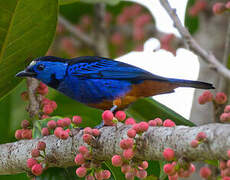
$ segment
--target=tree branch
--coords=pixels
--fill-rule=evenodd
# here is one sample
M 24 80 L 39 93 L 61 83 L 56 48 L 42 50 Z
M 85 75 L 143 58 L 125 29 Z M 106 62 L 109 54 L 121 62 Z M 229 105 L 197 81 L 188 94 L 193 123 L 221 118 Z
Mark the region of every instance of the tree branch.
M 60 14 L 58 20 L 58 21 L 65 26 L 66 29 L 70 32 L 78 39 L 83 43 L 92 48 L 95 48 L 95 45 L 93 40 L 84 33 L 82 32 L 78 29 L 62 16 Z
M 172 8 L 167 0 L 160 0 L 161 5 L 163 6 L 173 21 L 175 26 L 181 35 L 182 37 L 188 45 L 191 50 L 196 54 L 200 56 L 203 60 L 210 64 L 210 67 L 214 68 L 218 73 L 229 79 L 230 79 L 230 71 L 223 65 L 220 62 L 211 52 L 208 52 L 199 45 L 195 40 L 184 26 L 183 26 L 176 13 L 176 10 Z
M 162 152 L 166 148 L 172 148 L 175 152 L 176 158 L 185 158 L 189 161 L 209 160 L 220 159 L 228 159 L 227 152 L 230 148 L 230 130 L 229 132 L 230 125 L 220 124 L 208 124 L 208 125 L 197 127 L 178 126 L 169 128 L 167 127 L 150 127 L 148 131 L 141 136 L 144 137 L 137 140 L 137 151 L 134 157 L 141 160 L 162 160 L 163 158 Z M 47 159 L 50 167 L 65 167 L 74 165 L 74 160 L 78 147 L 84 145 L 82 138 L 83 132 L 75 129 L 74 132 L 74 136 L 69 138 L 66 140 L 57 139 L 54 135 L 47 136 L 40 139 L 26 140 L 22 140 L 17 142 L 0 145 L 0 174 L 13 174 L 22 172 L 28 170 L 26 163 L 27 159 L 31 157 L 31 150 L 35 148 L 38 141 L 44 141 L 47 145 L 46 149 Z M 124 125 L 120 125 L 117 129 L 114 127 L 104 127 L 100 129 L 101 135 L 95 142 L 95 148 L 93 148 L 93 157 L 98 160 L 108 160 L 115 154 L 120 154 L 123 152 L 119 146 L 120 139 L 128 138 L 126 134 L 130 126 Z M 207 142 L 199 145 L 197 148 L 191 148 L 190 143 L 194 138 L 195 140 L 197 134 L 202 131 L 205 132 L 207 136 Z

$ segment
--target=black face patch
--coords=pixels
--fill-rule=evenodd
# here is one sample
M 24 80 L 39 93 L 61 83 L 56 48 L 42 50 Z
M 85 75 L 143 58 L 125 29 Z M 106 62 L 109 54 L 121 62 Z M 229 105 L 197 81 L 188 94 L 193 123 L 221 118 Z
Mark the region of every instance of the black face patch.
M 56 75 L 54 74 L 51 75 L 51 80 L 49 84 L 48 85 L 53 88 L 56 89 L 59 87 L 60 82 L 57 78 L 56 80 Z

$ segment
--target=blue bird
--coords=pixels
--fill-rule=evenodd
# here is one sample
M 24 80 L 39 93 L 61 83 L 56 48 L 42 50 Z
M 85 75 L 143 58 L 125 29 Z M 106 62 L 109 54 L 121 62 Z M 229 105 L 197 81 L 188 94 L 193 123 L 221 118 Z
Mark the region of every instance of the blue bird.
M 90 56 L 79 57 L 71 59 L 67 59 L 51 56 L 44 56 L 36 59 L 23 71 L 17 73 L 16 77 L 32 77 L 37 79 L 67 96 L 75 100 L 91 107 L 98 108 L 103 110 L 108 109 L 116 110 L 125 108 L 130 104 L 134 102 L 139 98 L 174 92 L 174 89 L 178 87 L 190 87 L 202 89 L 215 89 L 211 84 L 205 82 L 168 78 L 155 75 L 142 69 L 125 63 L 102 57 Z

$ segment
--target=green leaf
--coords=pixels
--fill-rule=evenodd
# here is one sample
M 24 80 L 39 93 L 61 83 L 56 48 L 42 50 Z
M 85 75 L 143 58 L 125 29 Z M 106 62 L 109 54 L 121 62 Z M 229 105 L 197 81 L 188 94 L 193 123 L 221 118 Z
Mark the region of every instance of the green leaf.
M 189 0 L 186 7 L 185 16 L 185 26 L 191 34 L 193 34 L 198 30 L 199 26 L 199 20 L 198 16 L 195 16 L 193 17 L 189 15 L 189 9 L 195 4 L 196 0 Z
M 205 164 L 206 163 L 213 166 L 218 167 L 219 167 L 219 161 L 217 160 L 205 160 Z
M 44 55 L 49 47 L 51 43 L 55 33 L 57 19 L 58 5 L 58 0 L 41 0 L 37 1 L 25 0 L 14 0 L 6 1 L 2 0 L 0 3 L 0 78 L 0 98 L 10 92 L 22 79 L 15 78 L 15 74 L 21 70 L 25 68 L 25 61 L 26 59 Z
M 120 167 L 116 167 L 112 165 L 111 161 L 106 161 L 105 164 L 111 172 L 115 180 L 125 180 L 125 177 L 123 173 L 121 172 L 121 168 Z
M 163 170 L 164 165 L 168 163 L 169 162 L 163 161 L 159 161 L 160 165 L 160 173 L 159 180 L 164 180 L 168 179 L 167 173 L 166 175 Z
M 106 3 L 110 5 L 115 5 L 119 3 L 121 1 L 119 0 L 59 0 L 59 5 L 64 5 L 73 3 L 77 2 L 92 3 Z
M 147 121 L 158 117 L 164 120 L 165 119 L 170 119 L 174 121 L 177 125 L 184 125 L 191 126 L 195 126 L 195 124 L 188 120 L 183 117 L 164 105 L 151 98 L 142 98 L 144 99 L 140 99 L 129 107 L 126 111 L 127 114 L 135 119 L 139 121 Z

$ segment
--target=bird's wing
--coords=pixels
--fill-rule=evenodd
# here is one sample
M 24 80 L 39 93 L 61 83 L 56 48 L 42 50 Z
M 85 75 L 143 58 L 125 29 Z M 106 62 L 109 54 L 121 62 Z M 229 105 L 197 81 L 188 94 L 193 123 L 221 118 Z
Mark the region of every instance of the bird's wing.
M 75 63 L 71 63 L 69 66 L 68 74 L 69 73 L 74 76 L 76 76 L 80 78 L 97 79 L 110 79 L 127 80 L 132 81 L 145 80 L 152 79 L 150 80 L 164 81 L 168 81 L 167 78 L 166 78 L 152 74 L 151 73 L 139 68 L 122 62 L 116 61 L 110 59 L 106 59 L 102 58 L 94 60 L 92 58 L 89 60 L 84 60 L 84 59 L 79 62 L 79 60 Z M 94 57 L 97 58 L 99 57 Z

